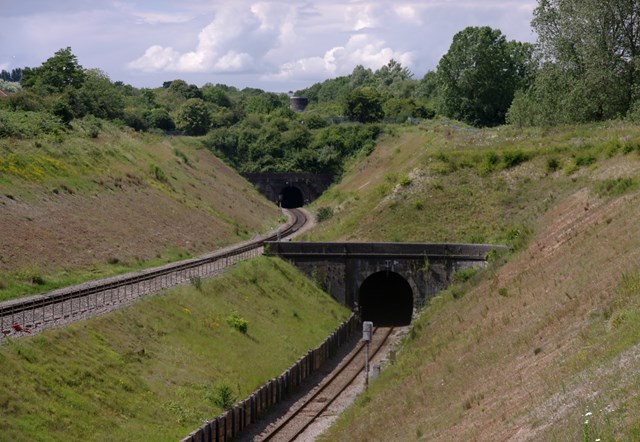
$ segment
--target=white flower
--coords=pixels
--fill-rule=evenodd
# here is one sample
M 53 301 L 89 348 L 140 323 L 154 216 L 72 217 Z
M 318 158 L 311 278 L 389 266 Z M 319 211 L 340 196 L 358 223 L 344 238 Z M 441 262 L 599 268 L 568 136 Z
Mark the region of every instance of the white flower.
M 584 421 L 585 426 L 586 425 L 590 422 L 589 421 L 588 419 Z
M 593 415 L 592 414 L 592 412 L 587 412 L 585 415 L 585 417 Z

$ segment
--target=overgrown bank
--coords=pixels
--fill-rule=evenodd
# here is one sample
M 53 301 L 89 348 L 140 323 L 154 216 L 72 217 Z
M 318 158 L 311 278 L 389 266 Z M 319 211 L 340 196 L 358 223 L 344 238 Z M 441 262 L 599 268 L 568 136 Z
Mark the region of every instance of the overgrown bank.
M 266 380 L 280 373 L 293 361 L 323 340 L 349 313 L 290 266 L 277 259 L 260 258 L 241 264 L 221 277 L 184 287 L 138 302 L 129 308 L 94 319 L 75 323 L 65 328 L 11 341 L 0 347 L 0 370 L 5 373 L 0 388 L 0 406 L 3 412 L 0 428 L 1 440 L 178 440 L 200 425 L 202 420 L 219 414 L 224 406 L 244 397 Z
M 422 311 L 394 362 L 322 440 L 376 441 L 441 440 L 637 440 L 640 435 L 640 414 L 638 365 L 640 350 L 637 319 L 640 315 L 639 219 L 639 128 L 621 123 L 524 131 L 508 128 L 479 131 L 443 123 L 401 133 L 389 139 L 317 204 L 330 214 L 311 237 L 367 240 L 507 242 L 515 247 L 515 253 L 474 276 L 464 275 L 456 285 L 438 296 Z
M 68 131 L 26 139 L 0 139 L 0 280 L 0 300 L 43 291 L 77 282 L 196 255 L 245 239 L 276 226 L 280 216 L 276 207 L 264 199 L 253 187 L 200 145 L 199 140 L 181 137 L 166 137 L 123 130 L 103 120 L 75 120 Z

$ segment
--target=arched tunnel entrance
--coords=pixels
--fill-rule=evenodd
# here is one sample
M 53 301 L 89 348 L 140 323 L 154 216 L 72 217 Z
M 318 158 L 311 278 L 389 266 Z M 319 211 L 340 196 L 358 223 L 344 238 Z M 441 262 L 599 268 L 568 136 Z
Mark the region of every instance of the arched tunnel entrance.
M 363 321 L 372 321 L 375 326 L 400 326 L 410 324 L 413 311 L 413 295 L 411 287 L 405 278 L 395 272 L 387 271 L 382 271 L 373 274 L 366 278 L 359 289 L 359 302 Z
M 287 186 L 282 189 L 280 196 L 281 207 L 289 209 L 294 208 L 302 207 L 304 204 L 304 197 L 302 192 L 299 188 L 292 186 Z

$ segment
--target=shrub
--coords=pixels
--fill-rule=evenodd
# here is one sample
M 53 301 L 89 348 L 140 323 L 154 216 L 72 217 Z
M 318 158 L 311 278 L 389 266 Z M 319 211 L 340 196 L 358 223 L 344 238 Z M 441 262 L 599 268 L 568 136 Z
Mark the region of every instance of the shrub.
M 468 268 L 464 268 L 457 271 L 453 274 L 453 280 L 457 282 L 465 282 L 472 278 L 476 273 L 476 269 L 470 267 Z
M 551 173 L 557 171 L 561 166 L 559 160 L 555 158 L 549 158 L 548 160 L 547 158 L 546 168 L 547 172 Z
M 223 410 L 228 410 L 232 408 L 236 400 L 236 398 L 233 392 L 231 387 L 224 382 L 220 382 L 215 386 L 213 387 L 212 391 L 207 394 L 207 399 L 208 399 Z
M 598 182 L 596 186 L 596 192 L 601 196 L 618 196 L 622 194 L 635 187 L 636 183 L 633 178 L 628 177 L 626 178 L 609 179 Z
M 317 222 L 322 222 L 329 219 L 333 216 L 333 209 L 330 207 L 324 206 L 319 208 L 316 217 Z
M 230 326 L 243 334 L 247 334 L 248 328 L 248 321 L 243 318 L 236 313 L 233 314 L 226 318 L 226 323 Z
M 408 176 L 404 176 L 400 178 L 399 183 L 401 186 L 406 187 L 412 184 L 412 179 Z
M 162 182 L 167 182 L 167 178 L 165 173 L 164 172 L 159 166 L 153 164 L 151 165 L 150 166 L 150 172 L 151 174 L 157 181 Z
M 516 150 L 511 151 L 504 151 L 502 158 L 503 167 L 506 169 L 512 168 L 528 160 L 528 156 L 524 152 Z

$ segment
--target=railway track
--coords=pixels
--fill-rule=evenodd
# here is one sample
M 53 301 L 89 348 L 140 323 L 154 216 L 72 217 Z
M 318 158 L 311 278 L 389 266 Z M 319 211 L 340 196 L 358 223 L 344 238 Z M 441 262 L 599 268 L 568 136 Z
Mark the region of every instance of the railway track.
M 192 259 L 169 264 L 163 266 L 56 290 L 45 294 L 12 300 L 0 303 L 0 343 L 7 337 L 20 337 L 38 332 L 51 327 L 60 326 L 75 320 L 83 319 L 110 311 L 129 304 L 139 298 L 182 284 L 218 275 L 227 268 L 239 262 L 262 254 L 264 242 L 284 239 L 294 234 L 306 224 L 307 218 L 303 210 L 288 209 L 290 221 L 283 227 L 263 237 L 252 240 Z
M 365 361 L 364 353 L 365 346 L 361 341 L 357 347 L 325 381 L 314 391 L 292 408 L 287 415 L 270 427 L 261 435 L 253 440 L 264 442 L 268 441 L 287 442 L 303 440 L 302 436 L 305 432 L 348 388 L 352 386 L 363 372 Z M 393 326 L 383 328 L 375 328 L 371 345 L 369 357 L 371 361 L 385 345 L 394 331 Z

